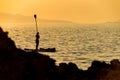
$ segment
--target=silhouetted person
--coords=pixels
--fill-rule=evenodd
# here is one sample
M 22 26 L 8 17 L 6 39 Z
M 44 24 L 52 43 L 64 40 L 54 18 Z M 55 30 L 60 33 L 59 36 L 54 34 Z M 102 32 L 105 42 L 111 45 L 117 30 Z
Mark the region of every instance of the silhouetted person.
M 39 43 L 39 39 L 40 37 L 39 32 L 37 32 L 36 37 L 36 50 L 38 50 Z

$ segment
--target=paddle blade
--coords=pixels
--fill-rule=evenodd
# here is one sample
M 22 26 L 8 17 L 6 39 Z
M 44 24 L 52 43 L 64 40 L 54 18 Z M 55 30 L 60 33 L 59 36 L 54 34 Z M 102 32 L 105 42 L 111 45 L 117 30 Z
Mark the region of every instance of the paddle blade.
M 34 16 L 35 20 L 37 17 L 37 15 L 35 13 Z

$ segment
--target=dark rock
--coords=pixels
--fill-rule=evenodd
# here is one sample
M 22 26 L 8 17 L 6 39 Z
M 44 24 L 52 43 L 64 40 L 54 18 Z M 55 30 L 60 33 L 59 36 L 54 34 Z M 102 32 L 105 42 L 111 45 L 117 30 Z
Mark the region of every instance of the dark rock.
M 111 64 L 110 69 L 109 67 L 108 72 L 103 80 L 120 80 L 120 64 L 119 60 L 115 59 L 110 62 Z
M 16 48 L 15 44 L 8 36 L 8 32 L 4 32 L 0 27 L 0 80 L 51 80 L 55 79 L 57 80 L 58 76 L 57 78 L 56 75 L 57 77 L 56 72 L 55 60 L 52 59 L 48 56 L 40 54 L 36 52 L 26 52 L 22 50 Z
M 97 80 L 101 79 L 101 76 L 103 78 L 108 72 L 108 70 L 107 70 L 110 66 L 111 65 L 104 63 L 106 62 L 94 61 L 93 61 L 91 66 L 88 68 L 87 73 L 87 77 L 90 79 Z

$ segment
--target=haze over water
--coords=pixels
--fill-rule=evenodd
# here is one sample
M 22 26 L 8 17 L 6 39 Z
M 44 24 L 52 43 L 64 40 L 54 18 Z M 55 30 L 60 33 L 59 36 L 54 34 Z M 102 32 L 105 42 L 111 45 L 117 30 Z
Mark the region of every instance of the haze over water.
M 120 23 L 108 23 L 104 24 L 88 25 L 83 25 L 71 23 L 46 23 L 42 23 L 38 25 L 39 27 L 39 31 L 41 36 L 40 39 L 40 43 L 39 47 L 44 48 L 46 48 L 55 47 L 57 51 L 58 52 L 52 53 L 41 52 L 41 54 L 45 54 L 56 60 L 56 64 L 63 62 L 68 63 L 68 62 L 72 62 L 76 63 L 79 68 L 86 69 L 90 66 L 92 61 L 95 60 L 105 61 L 109 63 L 112 59 L 120 59 Z M 9 33 L 9 37 L 11 37 L 15 42 L 18 48 L 23 48 L 21 49 L 28 48 L 35 48 L 35 35 L 36 33 L 35 24 L 5 24 L 1 25 L 4 31 L 8 31 Z

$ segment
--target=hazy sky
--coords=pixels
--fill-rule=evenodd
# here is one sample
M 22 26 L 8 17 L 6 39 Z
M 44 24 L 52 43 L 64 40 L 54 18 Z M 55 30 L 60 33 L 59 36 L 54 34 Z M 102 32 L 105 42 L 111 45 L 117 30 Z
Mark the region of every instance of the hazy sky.
M 39 18 L 43 19 L 56 20 L 66 20 L 75 22 L 84 23 L 97 23 L 102 22 L 115 21 L 120 20 L 120 0 L 0 0 L 0 12 L 6 13 L 19 14 L 25 15 L 28 16 L 32 16 L 35 12 L 39 17 Z

